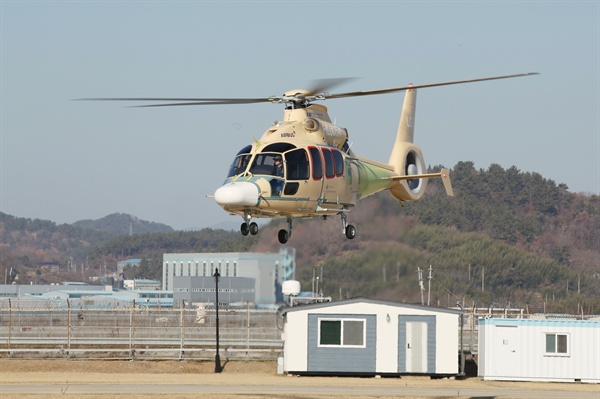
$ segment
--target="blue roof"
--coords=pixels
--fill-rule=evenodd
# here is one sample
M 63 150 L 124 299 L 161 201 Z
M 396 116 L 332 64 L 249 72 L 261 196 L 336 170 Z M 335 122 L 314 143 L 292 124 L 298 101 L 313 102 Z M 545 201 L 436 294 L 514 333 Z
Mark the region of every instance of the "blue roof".
M 600 320 L 585 320 L 565 319 L 561 320 L 555 319 L 527 319 L 505 318 L 480 318 L 478 321 L 479 325 L 511 326 L 544 326 L 548 327 L 552 326 L 569 327 L 577 327 L 600 328 Z

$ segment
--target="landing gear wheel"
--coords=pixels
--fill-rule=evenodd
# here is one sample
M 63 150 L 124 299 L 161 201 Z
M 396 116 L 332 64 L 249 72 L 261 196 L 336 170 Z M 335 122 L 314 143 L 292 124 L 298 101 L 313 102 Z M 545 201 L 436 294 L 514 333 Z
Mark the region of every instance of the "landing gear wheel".
M 243 236 L 247 236 L 249 234 L 250 230 L 250 229 L 247 223 L 242 223 L 241 227 L 240 228 L 241 233 Z
M 289 236 L 288 231 L 284 229 L 281 229 L 278 234 L 278 238 L 280 243 L 283 244 L 287 243 Z
M 257 224 L 258 223 L 252 222 L 249 226 L 249 230 L 250 234 L 255 235 L 258 233 L 259 228 Z
M 347 225 L 346 229 L 345 230 L 345 234 L 348 239 L 354 239 L 356 235 L 356 228 L 352 225 Z

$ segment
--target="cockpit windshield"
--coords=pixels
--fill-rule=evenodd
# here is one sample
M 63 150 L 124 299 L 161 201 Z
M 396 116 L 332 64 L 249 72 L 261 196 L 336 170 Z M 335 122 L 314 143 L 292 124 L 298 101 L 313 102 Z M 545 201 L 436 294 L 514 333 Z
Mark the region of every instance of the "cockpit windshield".
M 251 156 L 250 154 L 241 154 L 236 157 L 230 167 L 227 177 L 232 177 L 244 173 L 250 160 Z
M 249 145 L 239 151 L 230 167 L 227 177 L 232 177 L 241 174 L 245 172 L 251 158 L 250 152 L 252 147 Z

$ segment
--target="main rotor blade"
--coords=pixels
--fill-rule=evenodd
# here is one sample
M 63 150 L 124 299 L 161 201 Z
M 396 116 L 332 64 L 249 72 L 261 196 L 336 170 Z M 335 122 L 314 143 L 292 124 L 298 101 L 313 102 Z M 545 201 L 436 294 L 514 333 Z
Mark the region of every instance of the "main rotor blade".
M 305 96 L 310 101 L 341 98 L 384 94 L 412 89 L 451 85 L 492 80 L 511 78 L 535 75 L 540 73 L 533 72 L 528 73 L 509 75 L 463 80 L 419 85 L 412 85 L 401 87 L 364 91 L 351 92 L 334 94 L 327 94 L 323 91 L 355 78 L 347 78 L 327 79 L 317 80 L 314 85 Z M 160 107 L 194 105 L 219 105 L 242 104 L 265 103 L 278 103 L 292 100 L 284 97 L 274 96 L 266 98 L 161 98 L 157 97 L 153 98 L 81 98 L 76 100 L 83 101 L 126 101 L 149 102 L 170 102 L 157 104 L 139 105 L 132 107 Z
M 175 101 L 180 103 L 161 104 L 143 105 L 138 107 L 176 106 L 185 105 L 207 105 L 230 104 L 244 104 L 255 103 L 272 102 L 278 99 L 272 97 L 270 98 L 81 98 L 76 101 L 135 101 L 139 102 L 146 101 L 154 102 Z
M 357 78 L 331 78 L 329 79 L 317 79 L 312 82 L 313 87 L 308 90 L 308 95 L 310 96 L 320 94 L 326 92 L 327 90 L 345 83 L 352 80 Z
M 534 72 L 526 73 L 509 75 L 490 77 L 455 81 L 418 85 L 411 85 L 402 87 L 365 91 L 352 92 L 326 95 L 325 98 L 328 99 L 361 96 L 384 94 L 401 91 L 405 91 L 411 89 L 415 89 L 431 87 L 451 85 L 467 83 L 502 79 L 537 75 L 540 73 Z

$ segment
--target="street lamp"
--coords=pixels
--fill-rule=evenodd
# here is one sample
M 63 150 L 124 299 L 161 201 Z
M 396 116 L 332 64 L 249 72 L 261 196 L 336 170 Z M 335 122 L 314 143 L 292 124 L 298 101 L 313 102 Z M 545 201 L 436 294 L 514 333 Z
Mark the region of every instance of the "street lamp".
M 213 275 L 215 282 L 215 297 L 216 319 L 216 344 L 215 367 L 215 373 L 221 373 L 222 369 L 220 360 L 219 349 L 219 316 L 218 309 L 219 311 L 218 289 L 218 285 L 220 276 L 219 271 L 217 266 Z

